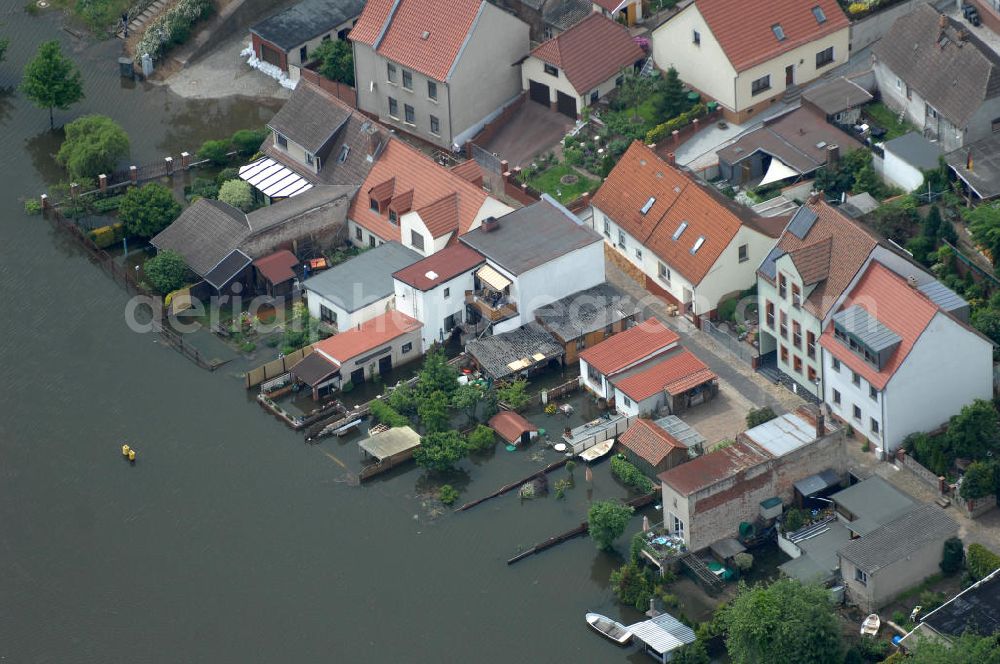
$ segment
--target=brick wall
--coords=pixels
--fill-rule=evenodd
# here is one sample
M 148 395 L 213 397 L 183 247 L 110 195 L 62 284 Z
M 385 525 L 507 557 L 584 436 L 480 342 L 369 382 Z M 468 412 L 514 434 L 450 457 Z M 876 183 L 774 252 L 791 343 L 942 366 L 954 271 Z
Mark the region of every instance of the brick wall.
M 795 482 L 828 469 L 832 470 L 842 477 L 846 474 L 848 465 L 845 429 L 840 429 L 813 443 L 780 458 L 775 468 L 775 494 L 781 498 L 783 503 L 788 504 L 792 502 L 794 491 L 793 486 Z
M 753 522 L 759 513 L 759 503 L 775 494 L 772 469 L 773 461 L 766 461 L 712 487 L 690 499 L 691 521 L 688 525 L 689 539 L 689 548 L 695 551 L 705 548 L 717 540 L 737 534 L 740 522 Z
M 482 146 L 490 142 L 494 137 L 510 120 L 522 107 L 527 97 L 527 92 L 522 92 L 515 101 L 510 104 L 495 118 L 484 126 L 482 130 L 466 143 L 465 147 L 466 153 L 468 158 L 472 159 L 472 144 Z
M 352 107 L 356 108 L 357 104 L 357 96 L 354 88 L 343 83 L 327 79 L 319 74 L 315 71 L 307 68 L 300 68 L 300 77 L 309 81 L 335 96 Z

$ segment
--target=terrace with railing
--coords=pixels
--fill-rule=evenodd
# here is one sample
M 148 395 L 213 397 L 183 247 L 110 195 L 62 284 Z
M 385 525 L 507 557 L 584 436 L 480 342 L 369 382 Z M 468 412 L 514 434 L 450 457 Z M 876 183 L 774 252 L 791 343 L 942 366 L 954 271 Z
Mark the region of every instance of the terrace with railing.
M 483 317 L 492 322 L 498 322 L 518 315 L 517 305 L 508 295 L 486 288 L 476 291 L 465 291 L 466 304 L 475 307 Z

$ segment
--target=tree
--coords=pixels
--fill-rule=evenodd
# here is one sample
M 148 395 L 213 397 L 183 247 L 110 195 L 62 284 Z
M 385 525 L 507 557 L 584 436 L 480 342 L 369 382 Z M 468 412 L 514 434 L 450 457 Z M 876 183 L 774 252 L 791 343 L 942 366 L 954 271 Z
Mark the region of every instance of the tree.
M 676 68 L 670 67 L 660 80 L 656 108 L 659 120 L 663 122 L 677 116 L 688 108 L 688 99 Z
M 245 129 L 236 131 L 231 138 L 232 145 L 238 153 L 244 156 L 249 156 L 255 154 L 259 150 L 261 145 L 270 133 L 266 128 L 255 130 Z
M 5 56 L 9 46 L 9 39 L 5 38 L 0 39 L 0 63 L 5 59 Z
M 591 504 L 588 512 L 589 534 L 600 549 L 605 550 L 611 549 L 615 540 L 623 534 L 634 511 L 634 508 L 615 501 L 597 501 Z
M 183 257 L 174 250 L 164 250 L 145 262 L 142 267 L 145 279 L 160 293 L 164 295 L 180 288 L 187 282 L 190 271 Z
M 437 472 L 445 472 L 453 469 L 454 465 L 466 455 L 467 449 L 466 443 L 456 431 L 444 431 L 429 434 L 423 437 L 420 446 L 414 451 L 414 459 L 419 466 Z
M 172 223 L 181 213 L 181 207 L 174 197 L 170 189 L 158 183 L 151 183 L 142 187 L 130 188 L 123 198 L 119 208 L 119 218 L 125 225 L 127 231 L 132 235 L 146 238 L 154 236 Z
M 457 387 L 451 398 L 451 402 L 454 407 L 465 413 L 470 424 L 476 421 L 476 412 L 483 395 L 483 389 L 477 384 L 468 383 Z
M 244 212 L 250 211 L 253 207 L 253 197 L 250 185 L 246 181 L 239 179 L 226 181 L 219 189 L 218 199 L 222 202 L 226 203 Z
M 908 198 L 881 206 L 872 213 L 870 219 L 872 224 L 878 232 L 898 242 L 903 243 L 911 236 L 918 221 L 916 209 L 911 199 Z
M 54 128 L 53 109 L 65 110 L 71 105 L 84 98 L 81 74 L 73 62 L 62 54 L 60 43 L 54 40 L 41 43 L 34 59 L 29 62 L 25 67 L 20 88 L 27 98 L 39 108 L 48 109 L 50 116 L 50 128 Z
M 427 353 L 418 378 L 419 391 L 423 396 L 440 390 L 449 397 L 458 389 L 458 373 L 456 369 L 448 364 L 443 349 L 439 346 L 433 346 Z
M 906 244 L 906 248 L 913 256 L 914 260 L 926 266 L 930 266 L 933 262 L 934 254 L 936 247 L 936 240 L 925 235 L 920 235 L 909 240 Z
M 220 166 L 225 165 L 229 159 L 228 153 L 230 148 L 229 142 L 224 140 L 209 140 L 204 142 L 197 152 L 197 158 L 210 161 L 213 165 Z
M 524 407 L 529 402 L 530 398 L 527 392 L 528 381 L 519 377 L 511 382 L 497 387 L 497 395 L 500 401 L 506 404 L 512 409 L 516 411 Z
M 637 75 L 633 73 L 625 74 L 623 81 L 618 90 L 618 96 L 623 108 L 631 108 L 633 111 L 633 119 L 638 119 L 638 107 L 641 102 L 651 95 L 653 84 L 650 78 Z
M 946 434 L 949 447 L 955 456 L 964 458 L 977 459 L 986 456 L 987 452 L 1000 452 L 1000 420 L 998 420 L 997 412 L 990 401 L 979 399 L 963 407 L 958 415 L 953 416 L 950 420 Z
M 992 307 L 980 307 L 973 312 L 971 321 L 973 326 L 979 331 L 989 338 L 995 343 L 1000 344 L 1000 310 Z M 994 358 L 997 359 L 998 351 L 1000 351 L 1000 346 L 994 348 Z
M 752 428 L 776 418 L 777 416 L 770 407 L 763 407 L 758 409 L 751 409 L 746 416 L 746 422 L 747 428 Z
M 441 391 L 435 391 L 426 396 L 418 402 L 417 410 L 419 419 L 428 433 L 433 433 L 443 431 L 447 429 L 449 424 L 448 405 L 448 397 Z
M 970 573 L 976 580 L 980 580 L 1000 567 L 1000 557 L 982 545 L 977 543 L 973 543 L 968 546 L 967 565 Z
M 671 659 L 672 664 L 711 664 L 711 659 L 709 656 L 704 642 L 699 639 L 694 642 L 675 651 L 672 661 Z
M 495 433 L 490 427 L 480 424 L 471 432 L 467 435 L 467 445 L 470 450 L 475 451 L 485 451 L 493 448 L 496 442 Z
M 654 595 L 654 585 L 650 575 L 646 568 L 634 562 L 630 561 L 611 573 L 610 578 L 611 587 L 621 602 L 634 608 L 639 611 L 648 609 L 649 601 Z
M 996 271 L 1000 259 L 1000 209 L 994 204 L 982 205 L 964 213 L 964 218 L 975 243 L 989 252 Z
M 355 83 L 354 72 L 353 49 L 349 42 L 339 39 L 322 42 L 313 52 L 313 58 L 319 62 L 318 72 L 327 79 L 344 83 L 353 87 Z
M 417 396 L 414 389 L 408 383 L 402 383 L 390 392 L 387 398 L 388 404 L 399 413 L 408 417 L 416 415 L 417 409 Z
M 944 574 L 953 574 L 961 569 L 964 564 L 965 556 L 962 541 L 956 537 L 952 537 L 945 541 L 943 551 L 942 559 L 939 566 Z
M 966 500 L 975 500 L 996 494 L 997 490 L 995 482 L 995 471 L 993 463 L 978 461 L 969 464 L 961 480 L 960 493 L 961 497 Z
M 927 215 L 924 219 L 921 226 L 922 235 L 936 240 L 940 236 L 942 225 L 945 223 L 942 218 L 938 205 L 933 205 L 929 210 Z
M 1000 664 L 1000 638 L 996 634 L 989 636 L 980 636 L 970 632 L 961 636 L 947 640 L 929 639 L 921 640 L 916 648 L 907 650 L 909 655 L 905 660 L 906 664 Z
M 805 585 L 794 579 L 780 579 L 770 584 L 750 586 L 740 583 L 737 596 L 726 606 L 721 616 L 726 634 L 726 646 L 732 662 L 736 664 L 754 664 L 764 662 L 808 662 L 812 664 L 839 664 L 842 656 L 840 628 L 827 590 L 819 586 Z
M 130 147 L 129 137 L 123 129 L 110 118 L 102 115 L 86 115 L 65 125 L 65 138 L 56 157 L 57 161 L 66 168 L 73 181 L 93 181 L 98 175 L 112 172 L 119 161 L 128 156 Z

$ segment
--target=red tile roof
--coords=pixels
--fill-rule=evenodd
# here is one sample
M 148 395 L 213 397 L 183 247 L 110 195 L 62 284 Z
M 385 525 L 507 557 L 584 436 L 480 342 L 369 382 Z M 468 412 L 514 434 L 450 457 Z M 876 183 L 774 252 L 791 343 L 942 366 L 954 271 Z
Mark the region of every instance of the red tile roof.
M 605 376 L 610 376 L 645 358 L 658 354 L 676 345 L 679 341 L 679 335 L 655 318 L 650 318 L 641 324 L 619 333 L 583 351 L 579 357 Z
M 511 411 L 501 411 L 489 420 L 488 425 L 492 428 L 507 442 L 516 444 L 524 432 L 537 432 L 539 428 L 515 412 Z
M 405 334 L 418 330 L 422 327 L 422 323 L 398 311 L 392 310 L 357 326 L 317 343 L 313 349 L 330 360 L 340 365 L 351 359 L 375 349 Z
M 659 479 L 667 486 L 683 496 L 689 496 L 737 474 L 767 461 L 773 457 L 756 446 L 743 442 L 738 442 L 722 449 L 714 451 L 677 466 L 658 475 Z
M 882 390 L 905 359 L 915 343 L 940 309 L 918 290 L 912 287 L 900 276 L 880 263 L 873 261 L 841 306 L 842 311 L 856 304 L 900 337 L 901 342 L 881 371 L 877 370 L 834 337 L 832 322 L 820 338 L 821 345 L 851 370 L 857 372 L 878 389 Z
M 294 254 L 287 250 L 281 250 L 258 259 L 253 262 L 254 266 L 262 276 L 273 284 L 278 284 L 296 277 L 295 268 L 298 264 L 298 261 Z
M 693 177 L 660 159 L 651 149 L 637 141 L 630 146 L 593 198 L 593 204 L 640 243 L 651 251 L 673 270 L 695 285 L 701 282 L 743 225 L 774 238 L 779 237 L 788 217 L 763 218 L 719 193 L 712 186 L 699 184 Z M 673 236 L 684 221 L 688 225 L 676 241 Z M 690 253 L 699 237 L 704 237 L 704 242 L 695 253 Z M 641 211 L 650 198 L 656 199 L 645 215 Z
M 757 4 L 749 9 L 745 0 L 696 0 L 695 5 L 736 71 L 741 72 L 822 37 L 849 27 L 849 21 L 835 0 L 769 0 Z M 779 24 L 785 36 L 784 40 L 778 40 L 771 28 Z M 822 24 L 812 12 L 818 6 L 827 19 Z
M 675 449 L 686 449 L 685 446 L 663 429 L 647 419 L 637 419 L 624 433 L 619 436 L 618 442 L 654 467 L 658 465 Z
M 482 255 L 465 245 L 460 243 L 452 245 L 393 274 L 394 278 L 422 291 L 428 291 L 445 282 L 484 263 L 485 259 Z
M 471 31 L 475 21 L 486 4 L 484 0 L 381 0 L 371 0 L 366 5 L 349 36 L 351 40 L 372 46 L 382 56 L 439 81 L 446 80 Z
M 600 14 L 592 13 L 587 17 L 553 38 L 543 43 L 532 51 L 531 55 L 561 69 L 572 86 L 581 95 L 585 95 L 602 83 L 619 75 L 623 68 L 629 68 L 646 54 L 634 41 L 627 28 Z
M 398 197 L 405 200 L 411 210 L 425 211 L 433 218 L 424 220 L 436 237 L 458 229 L 461 235 L 470 229 L 487 197 L 484 191 L 454 172 L 443 167 L 424 154 L 396 138 L 391 138 L 363 183 L 349 210 L 349 218 L 386 241 L 401 241 L 399 226 L 390 222 L 387 216 L 370 210 L 369 199 L 373 196 L 378 199 L 390 198 L 394 204 Z M 446 204 L 434 205 L 452 193 L 456 196 L 450 210 Z
M 476 161 L 470 160 L 457 164 L 450 169 L 453 173 L 466 180 L 478 187 L 482 186 L 484 178 L 482 170 Z
M 649 366 L 636 373 L 615 382 L 615 386 L 631 399 L 638 402 L 649 398 L 660 392 L 665 391 L 672 395 L 677 395 L 717 378 L 717 377 L 703 362 L 687 349 L 677 349 L 649 362 Z
M 610 12 L 615 12 L 632 0 L 593 0 L 593 3 Z

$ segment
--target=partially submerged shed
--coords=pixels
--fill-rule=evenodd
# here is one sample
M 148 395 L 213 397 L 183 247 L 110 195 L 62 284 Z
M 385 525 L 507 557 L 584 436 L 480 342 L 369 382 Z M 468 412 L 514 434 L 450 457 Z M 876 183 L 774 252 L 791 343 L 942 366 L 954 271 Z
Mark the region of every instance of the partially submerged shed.
M 372 435 L 358 442 L 360 451 L 375 462 L 365 466 L 360 473 L 361 480 L 382 472 L 412 458 L 415 451 L 420 445 L 420 436 L 409 426 L 403 427 L 394 427 L 386 431 Z
M 500 411 L 489 420 L 488 425 L 506 442 L 513 445 L 527 444 L 538 435 L 539 428 L 514 411 Z
M 551 361 L 560 361 L 564 353 L 563 347 L 543 328 L 537 322 L 532 322 L 515 330 L 469 342 L 466 346 L 466 351 L 486 375 L 497 380 L 520 374 L 528 374 L 546 367 Z
M 693 630 L 669 614 L 664 613 L 647 620 L 631 625 L 627 628 L 632 632 L 634 638 L 650 656 L 664 664 L 672 659 L 675 651 L 694 642 L 696 638 Z

